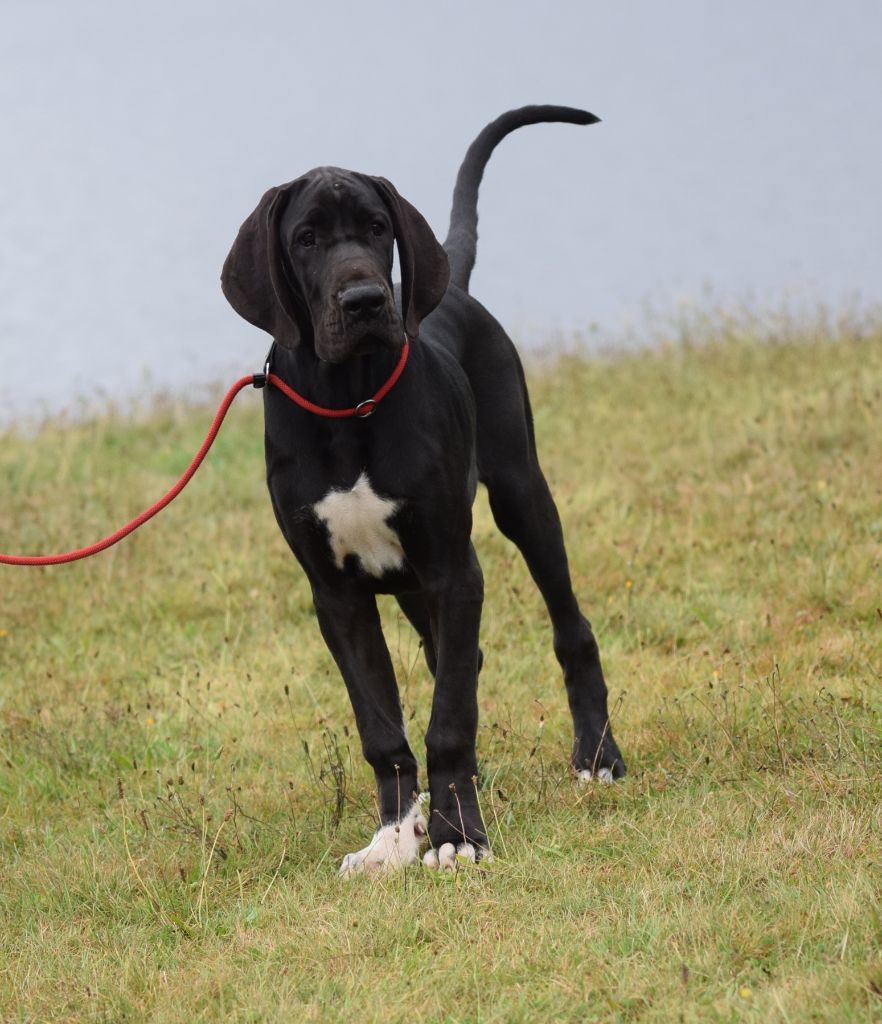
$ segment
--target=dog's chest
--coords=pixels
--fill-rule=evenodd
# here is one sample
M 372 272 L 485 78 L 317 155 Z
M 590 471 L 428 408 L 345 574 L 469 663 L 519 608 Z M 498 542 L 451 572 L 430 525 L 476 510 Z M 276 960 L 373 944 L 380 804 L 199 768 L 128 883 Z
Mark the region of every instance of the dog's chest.
M 339 569 L 343 569 L 346 556 L 355 556 L 363 570 L 374 577 L 380 578 L 388 571 L 403 568 L 404 553 L 399 536 L 390 524 L 390 519 L 401 505 L 399 501 L 382 497 L 375 492 L 366 473 L 362 472 L 350 490 L 331 490 L 312 507 L 316 517 L 327 528 L 329 545 L 334 562 Z

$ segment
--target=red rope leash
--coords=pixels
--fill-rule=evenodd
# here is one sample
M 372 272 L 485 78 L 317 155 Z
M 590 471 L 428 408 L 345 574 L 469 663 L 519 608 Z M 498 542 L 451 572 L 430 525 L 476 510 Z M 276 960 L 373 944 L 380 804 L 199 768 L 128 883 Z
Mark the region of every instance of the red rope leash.
M 296 392 L 275 374 L 269 373 L 267 380 L 302 408 L 317 415 L 328 418 L 349 418 L 353 417 L 364 418 L 372 414 L 381 400 L 385 397 L 400 377 L 408 360 L 409 344 L 406 336 L 399 361 L 388 379 L 372 397 L 351 408 L 339 409 L 326 408 L 316 405 Z
M 183 489 L 198 469 L 209 450 L 236 395 L 245 387 L 254 383 L 254 374 L 239 379 L 227 392 L 216 414 L 206 437 L 187 469 L 178 481 L 163 497 L 134 519 L 107 537 L 87 547 L 57 555 L 41 556 L 15 556 L 0 554 L 0 563 L 11 565 L 40 566 L 66 563 L 89 557 L 111 547 L 134 531 L 167 506 Z
M 107 537 L 87 547 L 56 555 L 40 556 L 14 556 L 0 553 L 0 564 L 26 566 L 43 566 L 67 563 L 86 558 L 105 550 L 119 542 L 161 511 L 177 497 L 197 471 L 212 445 L 231 405 L 238 393 L 247 386 L 262 387 L 269 382 L 301 407 L 317 415 L 330 418 L 368 417 L 398 380 L 407 361 L 409 348 L 406 338 L 401 356 L 391 376 L 373 397 L 350 409 L 331 409 L 318 406 L 301 396 L 276 375 L 253 374 L 242 377 L 232 385 L 221 402 L 206 436 L 190 464 L 178 481 L 165 495 L 134 519 Z

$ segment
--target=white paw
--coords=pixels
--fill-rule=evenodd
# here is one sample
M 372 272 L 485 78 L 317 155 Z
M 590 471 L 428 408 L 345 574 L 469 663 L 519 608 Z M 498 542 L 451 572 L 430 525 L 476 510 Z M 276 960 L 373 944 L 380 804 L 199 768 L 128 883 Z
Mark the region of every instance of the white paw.
M 392 824 L 380 827 L 374 835 L 369 845 L 359 851 L 347 854 L 343 859 L 339 872 L 340 877 L 350 877 L 362 873 L 370 874 L 406 866 L 418 861 L 420 848 L 427 834 L 427 822 L 420 809 L 424 798 L 422 794 L 410 807 L 398 824 Z
M 426 852 L 423 858 L 424 865 L 433 870 L 441 870 L 456 871 L 470 863 L 475 863 L 477 859 L 477 848 L 466 841 L 455 846 L 449 842 L 444 844 L 438 849 L 431 849 Z M 489 850 L 485 850 L 482 855 L 482 862 L 490 862 L 493 858 Z
M 611 769 L 602 766 L 595 774 L 591 769 L 584 769 L 577 772 L 577 776 L 580 782 L 598 781 L 604 784 L 610 784 L 614 781 Z

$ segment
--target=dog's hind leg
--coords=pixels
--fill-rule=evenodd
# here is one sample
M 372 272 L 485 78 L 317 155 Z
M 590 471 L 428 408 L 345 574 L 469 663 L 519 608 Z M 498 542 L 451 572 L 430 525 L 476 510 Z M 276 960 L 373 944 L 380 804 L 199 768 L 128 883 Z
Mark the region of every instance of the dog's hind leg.
M 423 595 L 415 592 L 409 592 L 396 595 L 400 608 L 420 637 L 427 665 L 431 674 L 435 677 L 437 666 L 436 641 L 432 626 L 428 605 Z M 478 670 L 480 673 L 483 663 L 483 653 L 479 646 L 478 655 Z
M 537 461 L 523 470 L 488 475 L 486 480 L 492 512 L 501 531 L 518 546 L 545 601 L 553 625 L 555 654 L 562 668 L 574 726 L 573 767 L 583 778 L 598 777 L 607 781 L 623 775 L 625 766 L 610 729 L 607 702 L 607 689 L 603 675 L 598 646 L 589 622 L 581 612 L 573 590 L 558 512 Z
M 397 601 L 402 611 L 420 637 L 427 666 L 434 677 L 437 667 L 436 640 L 433 632 L 428 605 L 422 594 L 414 592 L 396 594 Z
M 347 686 L 362 744 L 364 756 L 375 772 L 380 814 L 380 827 L 368 847 L 345 857 L 340 874 L 349 874 L 405 865 L 418 859 L 420 845 L 426 835 L 426 823 L 417 800 L 418 786 L 416 761 L 408 742 L 393 666 L 383 634 L 375 598 L 371 595 L 347 589 L 313 587 L 314 602 L 321 631 Z
M 501 359 L 494 379 L 497 390 L 495 402 L 478 398 L 478 461 L 480 478 L 487 486 L 492 513 L 500 530 L 518 546 L 547 606 L 553 627 L 555 654 L 562 667 L 575 734 L 571 765 L 584 778 L 597 777 L 607 781 L 624 775 L 625 765 L 610 730 L 606 688 L 597 644 L 590 624 L 581 612 L 572 585 L 559 515 L 537 458 L 530 408 L 522 371 L 510 341 L 496 348 L 500 356 L 507 351 L 508 359 Z M 487 385 L 485 375 L 473 379 L 473 385 L 480 389 Z M 505 395 L 502 408 L 498 394 Z M 499 383 L 507 378 L 506 387 Z

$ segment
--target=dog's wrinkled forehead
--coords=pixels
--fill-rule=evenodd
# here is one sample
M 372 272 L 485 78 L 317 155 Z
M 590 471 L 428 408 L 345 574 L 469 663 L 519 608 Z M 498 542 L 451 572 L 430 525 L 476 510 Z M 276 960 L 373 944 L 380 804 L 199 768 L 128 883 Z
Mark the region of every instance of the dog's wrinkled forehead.
M 303 182 L 301 191 L 304 195 L 313 197 L 320 195 L 326 198 L 335 198 L 345 199 L 361 194 L 366 196 L 370 190 L 363 174 L 342 168 L 331 166 L 323 166 L 312 169 L 298 179 Z
M 373 217 L 386 211 L 386 206 L 376 189 L 364 175 L 338 167 L 326 166 L 313 169 L 300 177 L 296 182 L 300 187 L 294 191 L 284 213 L 281 224 L 282 236 L 286 237 L 305 219 L 320 222 L 332 220 Z

